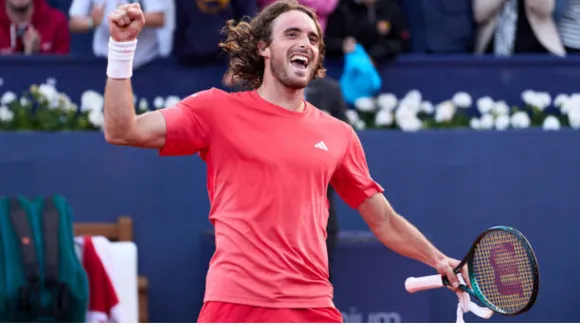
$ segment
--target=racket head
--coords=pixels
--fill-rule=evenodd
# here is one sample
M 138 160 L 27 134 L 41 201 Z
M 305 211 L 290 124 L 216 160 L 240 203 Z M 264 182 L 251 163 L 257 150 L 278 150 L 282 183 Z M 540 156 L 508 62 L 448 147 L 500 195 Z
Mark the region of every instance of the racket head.
M 539 269 L 536 256 L 528 239 L 517 229 L 507 226 L 494 226 L 483 233 L 475 240 L 467 257 L 468 271 L 471 285 L 471 289 L 467 291 L 488 307 L 498 313 L 504 315 L 513 316 L 521 314 L 529 310 L 535 303 L 539 289 Z

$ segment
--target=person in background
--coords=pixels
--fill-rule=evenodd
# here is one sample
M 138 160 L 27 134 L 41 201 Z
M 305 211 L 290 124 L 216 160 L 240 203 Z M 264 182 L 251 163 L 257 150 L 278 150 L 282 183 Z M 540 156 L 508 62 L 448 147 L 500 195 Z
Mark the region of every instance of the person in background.
M 231 19 L 240 20 L 247 16 L 252 16 L 255 14 L 257 5 L 256 1 L 244 0 L 176 0 L 176 6 L 180 9 L 176 11 L 176 27 L 174 35 L 174 45 L 173 54 L 180 64 L 184 65 L 193 66 L 219 62 L 221 59 L 225 60 L 226 56 L 220 56 L 221 51 L 217 44 L 221 41 L 221 36 L 220 32 L 223 27 L 224 21 Z
M 343 0 L 337 9 L 330 15 L 325 36 L 327 58 L 340 58 L 345 54 L 353 52 L 356 44 L 360 44 L 376 64 L 392 60 L 401 53 L 407 51 L 409 35 L 407 24 L 401 9 L 394 0 Z
M 313 9 L 316 13 L 318 17 L 318 21 L 322 29 L 323 33 L 325 33 L 327 24 L 328 17 L 334 12 L 338 5 L 339 0 L 299 0 L 300 3 Z M 258 0 L 258 5 L 260 10 L 277 0 Z
M 327 76 L 323 78 L 318 78 L 311 80 L 305 89 L 305 99 L 319 109 L 328 113 L 332 116 L 340 120 L 349 123 L 346 114 L 347 106 L 342 94 L 340 84 L 333 78 Z M 328 257 L 329 275 L 329 280 L 332 282 L 333 263 L 338 243 L 339 224 L 336 212 L 335 195 L 335 191 L 332 185 L 328 185 L 327 196 L 329 203 L 329 214 L 328 223 L 326 229 L 327 235 L 326 244 Z
M 4 55 L 17 54 L 68 54 L 70 50 L 70 36 L 65 15 L 57 10 L 52 8 L 43 0 L 0 0 L 0 54 Z
M 565 56 L 566 52 L 560 39 L 553 15 L 555 0 L 473 0 L 474 17 L 479 27 L 474 53 L 479 54 L 489 53 L 498 56 L 507 56 L 524 53 L 551 53 L 558 56 Z
M 560 37 L 567 53 L 580 53 L 580 0 L 556 0 L 556 5 L 560 5 L 563 7 L 562 14 L 558 21 L 558 29 Z
M 164 40 L 158 34 L 159 30 L 165 26 L 166 20 L 174 18 L 165 16 L 170 0 L 143 0 L 139 1 L 125 0 L 73 0 L 69 11 L 70 19 L 69 24 L 71 32 L 76 33 L 82 33 L 94 30 L 93 43 L 93 51 L 95 56 L 100 57 L 107 57 L 108 53 L 108 43 L 110 35 L 106 15 L 115 10 L 122 4 L 126 3 L 139 2 L 145 12 L 147 24 L 139 36 L 137 49 L 133 63 L 135 70 L 161 56 L 161 44 Z

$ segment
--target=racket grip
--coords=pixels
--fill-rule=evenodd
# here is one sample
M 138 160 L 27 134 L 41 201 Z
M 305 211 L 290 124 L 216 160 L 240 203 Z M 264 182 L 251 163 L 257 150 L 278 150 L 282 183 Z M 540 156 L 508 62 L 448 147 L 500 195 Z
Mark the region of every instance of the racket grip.
M 437 274 L 437 275 L 426 276 L 420 277 L 410 277 L 405 280 L 405 289 L 410 293 L 444 287 L 443 280 L 441 275 Z

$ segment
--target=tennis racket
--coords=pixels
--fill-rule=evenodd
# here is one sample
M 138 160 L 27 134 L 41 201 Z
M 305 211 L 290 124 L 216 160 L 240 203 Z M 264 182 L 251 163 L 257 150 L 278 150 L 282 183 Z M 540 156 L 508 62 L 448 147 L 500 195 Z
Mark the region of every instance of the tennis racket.
M 539 289 L 539 271 L 536 256 L 529 242 L 522 233 L 514 228 L 506 226 L 496 226 L 486 230 L 475 240 L 470 250 L 463 260 L 454 270 L 457 275 L 466 263 L 467 264 L 471 288 L 464 285 L 458 286 L 461 290 L 468 293 L 490 309 L 500 314 L 511 316 L 526 312 L 534 305 Z M 448 286 L 451 284 L 446 277 L 438 274 L 429 276 L 407 278 L 405 282 L 405 289 L 411 293 Z

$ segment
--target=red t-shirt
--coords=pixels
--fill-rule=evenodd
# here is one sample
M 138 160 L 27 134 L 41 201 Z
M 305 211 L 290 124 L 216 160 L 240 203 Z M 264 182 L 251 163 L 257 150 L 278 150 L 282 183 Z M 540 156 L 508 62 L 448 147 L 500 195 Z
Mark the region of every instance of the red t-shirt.
M 354 130 L 347 124 L 334 118 L 306 102 L 305 110 L 301 112 L 290 111 L 262 99 L 256 91 L 228 93 L 213 88 L 192 95 L 173 107 L 161 110 L 167 125 L 166 145 L 160 151 L 160 155 L 188 155 L 198 153 L 207 164 L 207 186 L 211 207 L 209 217 L 215 229 L 216 251 L 210 263 L 206 284 L 205 301 L 219 301 L 265 307 L 298 308 L 333 307 L 332 294 L 333 290 L 328 278 L 328 261 L 325 241 L 328 212 L 327 188 L 330 182 L 341 198 L 352 208 L 356 208 L 367 198 L 384 189 L 370 178 L 361 144 Z

